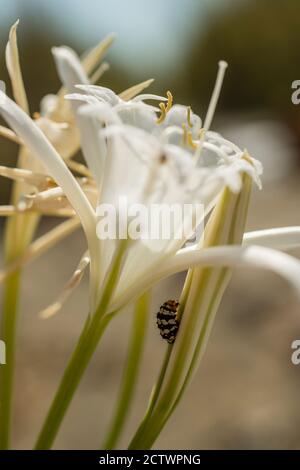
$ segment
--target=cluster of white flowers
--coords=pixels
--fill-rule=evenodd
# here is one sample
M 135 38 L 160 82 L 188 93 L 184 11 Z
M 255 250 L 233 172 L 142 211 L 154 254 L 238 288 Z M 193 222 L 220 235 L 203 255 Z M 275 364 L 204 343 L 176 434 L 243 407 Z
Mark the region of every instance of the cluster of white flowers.
M 173 103 L 173 95 L 168 91 L 166 97 L 144 92 L 152 80 L 134 86 L 117 95 L 111 90 L 94 84 L 107 68 L 106 64 L 99 64 L 113 37 L 106 38 L 81 60 L 74 51 L 66 47 L 55 47 L 53 53 L 62 88 L 57 95 L 48 95 L 42 100 L 40 113 L 31 118 L 19 62 L 16 34 L 17 22 L 11 30 L 6 51 L 6 61 L 11 80 L 15 102 L 0 90 L 0 113 L 11 129 L 0 126 L 0 134 L 18 143 L 21 149 L 18 168 L 0 167 L 0 175 L 17 181 L 12 206 L 0 206 L 0 215 L 26 215 L 11 221 L 9 234 L 10 262 L 0 274 L 0 281 L 23 263 L 36 256 L 81 225 L 86 234 L 87 248 L 68 284 L 54 304 L 43 313 L 46 317 L 58 311 L 67 297 L 80 280 L 86 267 L 90 265 L 90 313 L 76 353 L 84 365 L 79 369 L 75 359 L 69 366 L 74 372 L 61 384 L 37 446 L 51 445 L 72 395 L 104 330 L 107 318 L 164 278 L 181 271 L 196 267 L 216 268 L 215 275 L 201 293 L 207 304 L 217 306 L 223 280 L 219 283 L 219 268 L 249 265 L 272 269 L 290 281 L 300 295 L 300 261 L 283 251 L 300 246 L 300 227 L 285 227 L 243 234 L 248 198 L 248 182 L 253 180 L 260 189 L 261 164 L 243 150 L 217 133 L 210 130 L 227 64 L 221 61 L 207 113 L 203 121 L 188 106 Z M 204 238 L 191 246 L 186 246 L 187 239 L 196 231 L 199 220 L 181 237 L 130 240 L 100 239 L 97 235 L 97 208 L 102 204 L 117 207 L 120 198 L 125 198 L 128 204 L 203 205 L 202 222 L 227 192 L 231 195 L 241 194 L 245 188 L 244 199 L 229 198 L 227 212 L 219 205 L 208 231 L 212 237 L 207 246 Z M 197 288 L 188 293 L 187 309 L 174 349 L 173 362 L 157 414 L 153 413 L 149 443 L 154 439 L 178 401 L 209 333 L 208 327 L 200 348 L 199 329 L 195 328 L 198 305 L 197 274 L 192 279 Z M 69 219 L 42 237 L 31 243 L 38 217 L 43 214 L 59 215 Z M 80 146 L 87 165 L 77 163 L 71 159 Z M 181 359 L 185 361 L 187 372 L 178 371 Z M 188 325 L 192 325 L 193 341 L 190 332 Z M 163 420 L 160 410 L 166 410 Z
M 52 49 L 59 76 L 67 93 L 65 97 L 72 105 L 72 113 L 62 92 L 56 96 L 47 96 L 42 103 L 42 114 L 33 121 L 23 109 L 1 92 L 0 111 L 18 138 L 27 148 L 32 156 L 32 169 L 36 169 L 36 161 L 56 183 L 57 187 L 49 189 L 31 198 L 31 203 L 41 201 L 61 201 L 64 195 L 80 219 L 87 237 L 91 270 L 91 300 L 94 308 L 97 304 L 103 282 L 109 270 L 118 242 L 110 240 L 98 240 L 96 233 L 96 206 L 102 203 L 116 204 L 120 196 L 125 197 L 131 203 L 149 204 L 154 202 L 164 204 L 181 203 L 202 203 L 205 209 L 204 216 L 210 212 L 225 186 L 235 193 L 241 190 L 241 174 L 248 173 L 260 188 L 261 163 L 247 155 L 233 143 L 209 129 L 219 94 L 226 64 L 221 61 L 215 88 L 204 124 L 199 116 L 193 113 L 189 106 L 173 104 L 171 92 L 167 92 L 167 98 L 151 94 L 137 94 L 147 83 L 132 88 L 119 95 L 107 88 L 90 84 L 87 72 L 77 55 L 66 46 Z M 154 250 L 140 240 L 128 246 L 128 251 L 113 304 L 119 306 L 118 297 L 124 297 L 124 292 L 134 286 L 150 272 L 152 278 L 155 271 L 168 270 L 168 263 L 173 266 L 173 270 L 187 268 L 189 264 L 174 266 L 174 259 L 181 259 L 181 250 L 187 240 L 152 240 L 157 245 Z M 68 167 L 68 158 L 78 144 L 78 138 L 92 179 L 87 185 L 86 178 L 76 179 Z M 159 102 L 159 106 L 154 106 L 148 101 Z M 143 290 L 147 286 L 138 286 Z

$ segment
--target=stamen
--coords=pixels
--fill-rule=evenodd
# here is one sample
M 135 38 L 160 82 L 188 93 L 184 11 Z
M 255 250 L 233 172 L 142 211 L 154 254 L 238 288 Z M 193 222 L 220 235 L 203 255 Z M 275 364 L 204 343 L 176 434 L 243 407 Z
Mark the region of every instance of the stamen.
M 187 145 L 188 144 L 187 131 L 186 125 L 183 122 L 182 126 L 183 132 L 183 145 Z
M 225 73 L 226 69 L 228 66 L 227 62 L 223 61 L 219 61 L 218 66 L 218 71 L 214 89 L 212 94 L 207 113 L 205 119 L 204 123 L 204 127 L 205 131 L 209 130 L 216 108 L 219 97 L 221 90 Z
M 166 108 L 166 113 L 168 113 L 172 106 L 173 102 L 173 98 L 172 93 L 168 90 L 166 94 L 167 94 L 167 98 L 168 100 Z
M 198 148 L 198 144 L 197 143 L 193 141 L 192 134 L 191 132 L 187 132 L 187 142 L 190 147 L 194 150 L 196 150 Z
M 172 94 L 168 89 L 167 94 L 167 98 L 168 100 L 166 105 L 163 103 L 158 104 L 161 111 L 161 114 L 157 120 L 156 123 L 159 124 L 163 122 L 167 114 L 171 108 L 173 103 L 173 98 Z
M 190 106 L 188 106 L 187 111 L 187 122 L 190 128 L 191 127 L 192 129 L 193 125 L 191 121 L 191 115 L 192 111 Z
M 198 148 L 198 144 L 195 142 L 194 142 L 191 131 L 188 131 L 186 126 L 183 122 L 182 126 L 183 130 L 183 145 L 189 146 L 194 150 L 196 150 Z
M 35 186 L 38 190 L 42 191 L 47 189 L 51 187 L 55 187 L 57 185 L 52 178 L 48 176 L 43 174 L 35 173 L 30 170 L 0 166 L 0 176 L 2 176 L 14 180 L 19 181 Z
M 204 123 L 203 129 L 200 130 L 201 135 L 199 144 L 195 153 L 195 163 L 196 165 L 200 157 L 206 132 L 209 130 L 213 119 L 216 108 L 220 94 L 223 82 L 226 69 L 229 65 L 224 60 L 218 62 L 218 71 L 216 80 L 213 92 L 210 101 Z
M 160 103 L 159 105 L 160 111 L 161 109 L 161 114 L 157 120 L 156 123 L 159 124 L 163 122 L 166 116 L 166 107 L 164 103 Z
M 202 127 L 199 131 L 199 138 L 202 140 L 205 134 L 205 129 L 203 128 Z

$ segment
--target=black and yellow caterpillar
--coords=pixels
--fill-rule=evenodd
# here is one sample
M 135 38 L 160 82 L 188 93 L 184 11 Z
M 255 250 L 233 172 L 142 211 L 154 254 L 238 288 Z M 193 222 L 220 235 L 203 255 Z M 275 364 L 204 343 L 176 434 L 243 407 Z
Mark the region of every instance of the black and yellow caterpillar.
M 176 338 L 177 333 L 179 328 L 179 322 L 177 316 L 179 306 L 179 302 L 175 300 L 168 300 L 162 304 L 158 313 L 157 314 L 157 325 L 160 331 L 160 335 L 170 344 L 173 344 Z

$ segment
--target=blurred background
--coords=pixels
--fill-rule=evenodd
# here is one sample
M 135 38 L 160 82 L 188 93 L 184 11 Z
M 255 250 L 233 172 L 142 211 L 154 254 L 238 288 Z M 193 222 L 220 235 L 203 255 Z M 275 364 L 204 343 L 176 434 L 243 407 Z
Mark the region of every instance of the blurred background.
M 0 78 L 10 85 L 5 67 L 4 52 L 10 26 L 20 17 L 18 36 L 22 70 L 32 112 L 38 111 L 41 97 L 60 88 L 51 54 L 51 46 L 66 44 L 80 53 L 93 46 L 109 32 L 116 32 L 117 39 L 107 58 L 111 67 L 100 83 L 118 92 L 146 78 L 156 78 L 150 90 L 163 94 L 170 88 L 176 102 L 190 104 L 195 112 L 204 116 L 214 82 L 218 60 L 225 59 L 230 63 L 213 127 L 260 159 L 264 164 L 263 191 L 254 190 L 248 224 L 249 229 L 300 224 L 299 202 L 300 138 L 300 107 L 291 103 L 292 82 L 300 78 L 300 4 L 297 0 L 159 0 L 50 0 L 2 0 L 0 23 Z M 236 272 L 222 303 L 207 352 L 193 384 L 156 444 L 156 448 L 192 449 L 271 448 L 299 448 L 300 409 L 299 404 L 300 368 L 291 364 L 291 341 L 300 338 L 299 305 L 289 287 L 275 275 L 252 270 Z M 17 448 L 30 448 L 38 431 L 63 369 L 78 336 L 87 310 L 87 280 L 83 282 L 59 315 L 46 321 L 38 317 L 38 311 L 53 301 L 77 263 L 85 243 L 82 233 L 77 233 L 25 269 L 19 330 L 14 421 L 14 441 Z M 130 310 L 121 314 L 108 331 L 81 385 L 56 442 L 56 448 L 98 448 L 107 428 L 118 389 L 126 350 L 131 314 Z M 145 409 L 150 390 L 165 348 L 155 326 L 155 313 L 162 301 L 179 295 L 184 277 L 177 276 L 155 289 L 143 367 L 130 422 L 120 446 L 125 447 Z M 17 149 L 15 145 L 0 138 L 0 164 L 14 165 Z M 2 178 L 0 184 L 1 205 L 9 200 L 9 183 Z M 47 218 L 42 222 L 38 233 L 46 231 L 58 221 Z

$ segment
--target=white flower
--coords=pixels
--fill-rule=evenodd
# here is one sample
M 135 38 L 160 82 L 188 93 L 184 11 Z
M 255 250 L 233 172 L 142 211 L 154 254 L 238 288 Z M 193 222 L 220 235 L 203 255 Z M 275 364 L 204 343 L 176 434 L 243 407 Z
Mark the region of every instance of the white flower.
M 98 193 L 97 204 L 106 203 L 115 204 L 119 197 L 126 197 L 129 203 L 142 203 L 146 205 L 154 202 L 165 203 L 204 203 L 205 214 L 211 210 L 224 187 L 228 187 L 236 193 L 241 189 L 241 174 L 246 172 L 259 184 L 260 164 L 253 159 L 243 157 L 244 153 L 236 146 L 219 135 L 210 131 L 208 127 L 211 121 L 219 91 L 220 77 L 224 71 L 221 65 L 215 90 L 205 122 L 204 133 L 195 140 L 195 148 L 178 142 L 172 143 L 166 136 L 169 130 L 179 129 L 180 118 L 184 115 L 193 132 L 199 131 L 202 121 L 187 108 L 175 107 L 167 111 L 164 122 L 158 124 L 154 108 L 143 103 L 145 98 L 163 99 L 152 95 L 130 96 L 127 102 L 107 89 L 86 85 L 80 86 L 81 91 L 90 91 L 88 95 L 76 95 L 75 99 L 80 99 L 79 104 L 75 105 L 76 118 L 80 133 L 81 143 L 86 161 L 96 183 Z M 64 163 L 60 156 L 35 123 L 14 103 L 2 93 L 0 106 L 3 117 L 31 152 L 38 157 L 67 197 L 81 221 L 87 237 L 91 267 L 91 307 L 96 308 L 103 282 L 109 270 L 118 242 L 114 240 L 98 240 L 96 233 L 97 218 L 95 208 L 88 199 L 84 191 Z M 248 260 L 248 256 L 239 248 L 219 250 L 211 258 L 200 249 L 194 250 L 192 260 L 189 252 L 183 247 L 187 238 L 171 240 L 152 240 L 147 243 L 137 240 L 128 246 L 118 285 L 113 297 L 113 307 L 122 305 L 134 295 L 162 277 L 186 268 L 195 262 L 230 263 L 230 253 L 233 265 L 239 260 Z M 69 92 L 73 92 L 76 80 L 85 80 L 78 58 L 68 48 L 55 48 L 54 53 L 60 75 Z M 138 122 L 143 125 L 133 126 L 134 122 L 126 123 L 128 116 L 135 113 L 137 104 L 143 110 Z M 151 120 L 150 131 L 145 130 L 145 115 Z M 122 113 L 125 108 L 128 112 L 125 119 Z M 166 110 L 168 105 L 160 108 Z M 154 250 L 151 244 L 156 245 Z
M 144 202 L 156 200 L 161 197 L 160 201 L 172 201 L 175 196 L 181 202 L 203 202 L 207 210 L 211 209 L 222 189 L 229 184 L 235 192 L 238 188 L 239 175 L 244 172 L 257 176 L 252 163 L 238 156 L 222 161 L 216 152 L 215 157 L 218 161 L 217 165 L 206 167 L 196 167 L 190 153 L 169 144 L 165 145 L 155 136 L 138 129 L 117 125 L 101 129 L 105 119 L 114 120 L 116 116 L 113 108 L 98 104 L 85 106 L 80 109 L 79 114 L 86 122 L 90 122 L 90 147 L 86 148 L 87 152 L 99 146 L 99 154 L 91 152 L 90 158 L 104 158 L 104 174 L 99 192 L 99 202 L 108 202 L 113 203 L 118 195 L 124 195 L 133 201 L 141 201 L 142 195 L 146 194 Z M 81 188 L 56 151 L 33 121 L 11 100 L 2 93 L 1 98 L 1 113 L 16 133 L 33 153 L 40 158 L 51 175 L 63 190 L 82 222 L 87 237 L 91 262 L 92 305 L 95 305 L 99 296 L 100 286 L 109 268 L 116 242 L 111 240 L 106 244 L 97 238 L 96 231 L 97 220 L 95 211 Z M 225 256 L 229 249 L 224 248 L 225 259 L 221 248 L 215 257 L 210 258 L 199 250 L 193 253 L 193 260 L 187 251 L 180 252 L 185 240 L 175 241 L 171 240 L 162 244 L 161 250 L 152 251 L 139 240 L 129 248 L 117 290 L 114 296 L 114 305 L 124 304 L 120 299 L 128 297 L 127 293 L 135 292 L 137 285 L 144 289 L 146 285 L 164 276 L 186 268 L 196 260 L 201 263 L 202 258 L 213 263 L 231 261 Z M 233 264 L 237 262 L 232 248 L 230 252 Z M 237 250 L 241 258 L 248 260 L 243 251 Z M 166 158 L 162 164 L 160 158 L 162 151 Z M 105 140 L 107 142 L 106 149 L 102 152 Z M 165 187 L 163 193 L 159 190 L 161 186 Z M 101 253 L 107 260 L 101 259 Z M 97 120 L 99 128 L 94 125 Z

